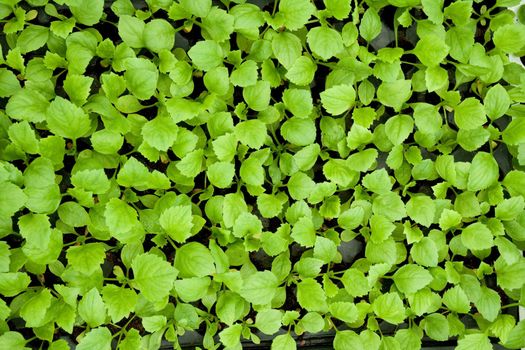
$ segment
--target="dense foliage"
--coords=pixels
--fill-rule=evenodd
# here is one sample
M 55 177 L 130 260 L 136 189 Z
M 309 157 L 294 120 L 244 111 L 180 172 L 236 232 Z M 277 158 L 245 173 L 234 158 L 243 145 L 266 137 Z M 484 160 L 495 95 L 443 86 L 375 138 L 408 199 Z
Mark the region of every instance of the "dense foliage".
M 258 343 L 263 335 L 273 337 L 272 350 L 293 350 L 306 334 L 332 331 L 334 349 L 419 349 L 423 341 L 452 341 L 460 349 L 490 350 L 495 342 L 513 350 L 525 346 L 525 321 L 517 319 L 516 306 L 525 304 L 525 68 L 513 57 L 525 54 L 525 26 L 510 8 L 520 0 L 472 1 L 416 0 L 282 0 L 278 1 L 214 0 L 1 0 L 0 93 L 0 348 L 14 350 L 31 348 L 68 349 L 77 341 L 77 350 L 157 349 L 164 340 L 179 348 L 178 339 L 187 332 L 199 331 L 205 349 L 241 349 L 241 340 Z

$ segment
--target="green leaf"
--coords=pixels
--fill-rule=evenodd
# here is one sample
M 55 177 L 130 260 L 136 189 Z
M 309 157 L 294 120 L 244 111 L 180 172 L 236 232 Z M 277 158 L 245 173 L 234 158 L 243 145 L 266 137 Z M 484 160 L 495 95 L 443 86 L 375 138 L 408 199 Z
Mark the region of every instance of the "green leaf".
M 489 321 L 492 322 L 497 318 L 501 309 L 501 299 L 499 295 L 496 291 L 489 288 L 485 286 L 481 286 L 481 295 L 474 302 L 475 306 L 484 318 Z
M 425 316 L 424 322 L 424 326 L 425 332 L 430 338 L 439 341 L 444 341 L 448 340 L 449 336 L 449 324 L 447 318 L 443 315 L 435 313 Z
M 496 218 L 504 221 L 508 221 L 513 220 L 524 211 L 525 207 L 525 199 L 521 196 L 517 196 L 519 197 L 514 197 L 504 200 L 497 205 L 495 209 L 495 214 Z
M 17 46 L 22 54 L 23 54 L 37 50 L 45 45 L 48 39 L 49 35 L 49 30 L 47 27 L 36 25 L 30 25 L 24 29 L 17 39 Z
M 436 207 L 433 200 L 429 197 L 425 195 L 420 196 L 414 196 L 407 202 L 406 207 L 407 212 L 408 216 L 412 219 L 417 223 L 422 225 L 428 227 L 434 222 L 434 218 L 436 210 Z
M 96 151 L 100 153 L 109 155 L 117 153 L 121 148 L 124 142 L 124 138 L 120 133 L 110 130 L 106 129 L 102 129 L 93 133 L 90 138 L 93 147 Z
M 473 334 L 466 334 L 463 338 L 458 340 L 458 344 L 455 350 L 468 350 L 472 349 L 483 350 L 489 350 L 493 349 L 492 343 L 486 334 L 478 333 Z
M 315 63 L 307 56 L 300 56 L 290 65 L 287 72 L 285 76 L 289 81 L 296 85 L 302 86 L 309 85 L 313 81 L 317 67 Z
M 202 298 L 206 295 L 211 282 L 210 277 L 196 277 L 192 278 L 187 278 L 180 280 L 175 280 L 175 289 L 178 295 L 183 301 L 188 302 L 193 302 L 198 300 Z
M 375 314 L 380 318 L 392 324 L 399 324 L 403 322 L 405 318 L 405 308 L 401 299 L 397 293 L 384 293 L 377 297 L 372 303 L 372 307 Z
M 1 346 L 6 349 L 17 350 L 28 350 L 31 348 L 25 347 L 26 341 L 25 339 L 20 333 L 12 331 L 7 331 L 1 335 L 0 336 L 0 346 Z
M 354 89 L 351 85 L 345 84 L 334 86 L 320 93 L 321 101 L 322 105 L 326 110 L 329 113 L 333 115 L 339 115 L 343 113 L 352 108 L 355 102 L 356 94 Z
M 282 100 L 286 108 L 295 116 L 303 118 L 307 118 L 313 110 L 313 104 L 312 97 L 310 91 L 302 89 L 286 89 L 283 94 Z
M 344 49 L 342 37 L 341 37 L 340 33 L 335 30 L 325 26 L 319 26 L 321 27 L 316 27 L 309 30 L 306 38 L 309 46 L 312 52 L 319 57 L 324 60 L 328 60 L 334 56 L 340 53 Z
M 279 282 L 273 273 L 269 271 L 258 271 L 245 278 L 240 294 L 245 300 L 255 305 L 265 305 L 271 302 L 276 293 Z
M 0 97 L 4 98 L 9 97 L 15 94 L 21 88 L 20 83 L 17 78 L 15 74 L 9 70 L 5 68 L 0 68 Z M 314 70 L 315 72 L 315 67 Z M 313 80 L 313 75 L 312 78 Z
M 212 185 L 219 188 L 227 188 L 231 186 L 235 172 L 235 168 L 234 164 L 227 162 L 216 162 L 209 166 L 206 172 L 209 180 Z
M 402 292 L 406 294 L 412 294 L 425 287 L 433 280 L 433 278 L 429 271 L 420 266 L 413 264 L 407 264 L 399 268 L 393 276 L 393 279 L 395 283 L 397 288 Z
M 171 238 L 177 242 L 182 243 L 188 239 L 192 235 L 191 230 L 193 226 L 191 206 L 187 205 L 176 205 L 178 206 L 173 206 L 163 211 L 159 218 L 159 222 L 161 226 Z
M 315 8 L 312 3 L 308 0 L 283 0 L 279 2 L 279 10 L 278 14 L 282 17 L 283 24 L 287 27 L 286 28 L 292 31 L 296 30 L 304 26 L 313 14 L 314 14 Z
M 159 76 L 159 73 L 155 64 L 148 60 L 143 58 L 130 58 L 126 60 L 126 69 L 124 76 L 128 90 L 136 97 L 140 100 L 146 100 L 152 97 L 155 93 Z
M 140 48 L 145 46 L 144 35 L 145 23 L 139 18 L 127 15 L 123 15 L 119 17 L 118 27 L 118 31 L 119 35 L 122 39 L 129 47 L 134 48 Z
M 297 346 L 296 342 L 293 338 L 289 333 L 285 333 L 277 336 L 272 340 L 271 349 L 272 350 L 296 350 Z
M 485 109 L 478 99 L 470 97 L 462 101 L 459 105 L 455 107 L 454 114 L 454 119 L 457 126 L 461 129 L 465 129 L 467 130 L 476 128 L 483 125 L 486 121 Z
M 244 62 L 240 65 L 231 73 L 230 78 L 231 83 L 235 86 L 245 87 L 250 86 L 256 84 L 258 76 L 258 71 L 257 73 L 258 67 L 254 61 L 250 60 Z
M 177 249 L 174 265 L 179 272 L 180 276 L 184 278 L 191 277 L 203 277 L 213 275 L 216 271 L 213 258 L 209 249 L 200 243 L 196 242 L 190 242 Z
M 202 165 L 203 149 L 197 149 L 187 154 L 182 158 L 180 162 L 177 163 L 176 167 L 181 173 L 183 175 L 187 177 L 192 178 L 198 175 L 202 170 Z
M 31 280 L 27 273 L 23 272 L 8 272 L 4 273 L 0 273 L 0 294 L 6 297 L 12 297 L 24 291 L 30 284 Z
M 294 116 L 290 118 L 285 122 L 282 125 L 280 130 L 281 134 L 286 141 L 297 146 L 307 146 L 315 142 L 316 134 L 317 132 L 314 121 L 311 119 Z
M 111 198 L 106 205 L 104 214 L 105 218 L 105 222 L 111 233 L 125 233 L 131 230 L 138 223 L 137 216 L 137 212 L 125 202 L 123 200 L 115 198 Z
M 326 299 L 326 295 L 321 285 L 312 278 L 306 278 L 297 284 L 297 300 L 302 307 L 308 311 L 313 311 L 324 312 L 328 311 L 328 307 Z
M 383 81 L 377 90 L 377 97 L 380 102 L 385 105 L 394 108 L 395 111 L 400 111 L 403 105 L 410 97 L 412 93 L 411 82 L 410 80 L 398 80 L 390 82 Z
M 9 137 L 13 143 L 26 153 L 33 154 L 39 153 L 39 143 L 36 137 L 35 132 L 27 121 L 23 121 L 21 122 L 12 124 L 8 129 L 8 133 Z
M 295 35 L 289 32 L 282 32 L 275 35 L 272 40 L 272 50 L 275 57 L 286 69 L 291 69 L 292 66 L 299 57 L 302 57 L 302 47 L 300 39 Z
M 92 329 L 81 339 L 79 343 L 76 347 L 77 350 L 111 350 L 111 346 L 112 338 L 111 332 L 105 327 L 100 327 L 98 328 Z
M 103 286 L 102 293 L 102 298 L 107 310 L 109 316 L 114 323 L 118 322 L 124 318 L 128 317 L 130 313 L 134 311 L 138 299 L 138 295 L 133 290 L 115 285 L 111 284 Z
M 91 275 L 95 272 L 100 269 L 100 266 L 104 261 L 106 257 L 104 245 L 100 243 L 89 243 L 78 246 L 73 246 L 67 249 L 66 256 L 68 262 L 68 266 L 70 266 L 74 269 L 86 275 Z
M 239 347 L 240 345 L 240 338 L 242 330 L 242 325 L 240 324 L 235 324 L 235 325 L 227 327 L 219 333 L 219 338 L 223 346 L 234 348 L 234 349 Z
M 91 327 L 96 327 L 104 323 L 106 319 L 106 308 L 101 296 L 96 288 L 92 288 L 89 292 L 85 294 L 78 304 L 78 313 L 81 318 Z
M 43 289 L 30 298 L 27 302 L 23 304 L 20 310 L 20 315 L 26 323 L 26 327 L 38 327 L 42 326 L 46 323 L 45 318 L 47 311 L 50 308 L 53 297 L 48 289 Z
M 238 123 L 235 127 L 235 135 L 241 143 L 246 145 L 251 148 L 258 149 L 262 147 L 266 139 L 267 133 L 266 125 L 258 119 L 253 119 Z
M 414 123 L 413 119 L 409 115 L 401 114 L 388 119 L 385 125 L 385 131 L 388 138 L 394 145 L 398 145 L 405 141 L 413 131 Z
M 223 10 L 215 7 L 213 7 L 202 21 L 203 27 L 205 31 L 203 36 L 206 38 L 209 36 L 212 40 L 219 42 L 227 41 L 230 37 L 234 30 L 234 25 L 235 17 Z
M 444 1 L 442 0 L 421 0 L 422 7 L 423 11 L 431 22 L 437 25 L 441 24 L 443 21 L 443 5 Z
M 91 121 L 88 115 L 83 110 L 64 98 L 57 96 L 49 106 L 46 112 L 46 119 L 49 130 L 56 135 L 72 139 L 77 139 L 83 136 L 91 130 Z
M 270 102 L 271 92 L 271 88 L 269 82 L 259 80 L 254 85 L 248 86 L 243 89 L 243 97 L 249 107 L 255 111 L 262 111 L 268 108 Z
M 145 46 L 150 50 L 154 52 L 158 53 L 164 50 L 170 50 L 173 48 L 175 41 L 175 31 L 173 27 L 170 23 L 163 19 L 154 19 L 146 23 L 142 33 Z
M 471 164 L 468 176 L 467 189 L 470 191 L 477 191 L 489 188 L 492 185 L 497 182 L 499 175 L 499 168 L 498 164 L 492 155 L 488 153 L 484 152 L 478 152 L 474 157 Z
M 478 250 L 489 249 L 494 245 L 492 232 L 490 230 L 485 224 L 477 222 L 470 225 L 463 229 L 461 236 L 461 240 L 464 246 L 469 249 L 474 250 Z
M 443 298 L 443 303 L 452 311 L 460 313 L 468 313 L 470 310 L 470 302 L 468 298 L 463 289 L 459 286 L 456 286 L 449 289 L 444 293 Z
M 392 188 L 392 182 L 386 170 L 387 169 L 380 169 L 372 172 L 373 173 L 368 174 L 363 178 L 362 182 L 363 186 L 369 190 L 375 193 L 381 194 L 385 194 L 390 192 Z
M 350 12 L 351 8 L 350 2 L 345 0 L 324 0 L 324 2 L 326 9 L 330 12 L 333 17 L 339 20 L 342 20 L 348 17 Z
M 71 12 L 75 17 L 78 22 L 87 26 L 91 26 L 98 23 L 103 14 L 104 6 L 104 0 L 65 0 L 66 4 L 68 5 Z
M 433 267 L 437 266 L 439 257 L 438 254 L 438 249 L 436 245 L 432 239 L 428 237 L 422 237 L 420 241 L 414 243 L 410 251 L 410 254 L 414 261 L 420 265 L 429 267 Z
M 220 66 L 222 64 L 224 56 L 223 51 L 221 47 L 217 42 L 210 40 L 203 41 L 199 41 L 188 51 L 188 55 L 195 66 L 199 69 L 205 71 L 209 71 L 216 67 Z
M 368 42 L 370 42 L 374 39 L 381 33 L 382 27 L 382 23 L 380 18 L 376 10 L 372 7 L 366 10 L 361 20 L 359 27 L 359 33 L 363 39 L 364 39 Z
M 316 236 L 315 229 L 312 222 L 311 218 L 305 217 L 301 217 L 293 226 L 291 233 L 291 238 L 295 241 L 301 245 L 305 247 L 313 247 L 315 244 Z
M 151 253 L 137 255 L 132 261 L 131 266 L 134 275 L 133 282 L 134 287 L 139 290 L 146 299 L 152 302 L 161 301 L 167 297 L 172 288 L 177 275 L 177 270 L 169 263 L 160 257 Z
M 71 182 L 74 186 L 85 190 L 90 191 L 96 194 L 101 194 L 106 192 L 110 187 L 110 183 L 103 169 L 94 169 L 92 170 L 85 170 L 79 171 L 73 174 L 71 178 Z
M 46 118 L 46 111 L 49 105 L 48 99 L 38 92 L 38 91 L 25 88 L 20 90 L 11 96 L 5 107 L 5 110 L 8 115 L 14 119 L 19 120 L 24 120 L 35 123 L 44 121 Z
M 521 50 L 525 45 L 525 25 L 520 23 L 512 23 L 503 25 L 496 29 L 493 36 L 493 41 L 496 47 L 506 53 L 515 53 Z
M 352 323 L 356 321 L 358 317 L 358 310 L 354 303 L 346 302 L 336 302 L 329 305 L 329 310 L 333 317 L 334 317 L 348 323 Z
M 382 215 L 373 215 L 370 219 L 370 224 L 371 234 L 370 239 L 375 243 L 380 243 L 384 241 L 391 236 L 395 228 L 395 226 L 389 219 Z
M 501 117 L 506 113 L 510 106 L 511 102 L 510 96 L 505 88 L 498 83 L 490 88 L 485 96 L 484 100 L 484 104 L 485 110 L 490 119 L 495 120 Z
M 86 210 L 79 204 L 75 202 L 66 202 L 61 204 L 58 210 L 58 215 L 61 220 L 68 225 L 75 227 L 79 227 L 86 226 L 90 223 L 90 219 L 88 214 Z
M 145 141 L 151 146 L 155 148 L 160 151 L 167 151 L 173 144 L 177 138 L 177 134 L 178 128 L 177 124 L 172 118 L 165 116 L 157 116 L 157 117 L 147 122 L 142 128 L 142 135 Z
M 75 74 L 68 74 L 64 82 L 64 89 L 68 95 L 72 102 L 79 106 L 85 105 L 91 91 L 91 87 L 93 83 L 93 78 L 81 75 Z
M 183 8 L 191 14 L 196 16 L 197 17 L 206 17 L 208 14 L 210 10 L 212 5 L 212 1 L 210 0 L 204 0 L 196 2 L 191 0 L 181 0 L 180 3 Z
M 503 141 L 508 145 L 517 145 L 525 142 L 525 118 L 513 118 L 512 120 L 503 131 L 502 136 Z
M 448 45 L 439 37 L 435 35 L 429 35 L 421 38 L 418 42 L 416 46 L 413 51 L 420 61 L 422 63 L 427 67 L 431 67 L 439 65 L 447 56 L 449 51 Z

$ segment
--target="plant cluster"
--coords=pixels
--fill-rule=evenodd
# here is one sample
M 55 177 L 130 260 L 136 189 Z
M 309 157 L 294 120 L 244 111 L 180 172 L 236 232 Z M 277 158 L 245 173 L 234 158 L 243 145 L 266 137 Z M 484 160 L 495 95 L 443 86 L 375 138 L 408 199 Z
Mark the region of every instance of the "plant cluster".
M 293 350 L 307 333 L 334 332 L 333 349 L 419 349 L 424 341 L 457 341 L 457 350 L 489 350 L 495 342 L 513 350 L 525 346 L 525 321 L 517 319 L 516 307 L 525 303 L 525 69 L 514 57 L 525 54 L 525 26 L 509 7 L 519 5 L 520 0 L 259 0 L 22 0 L 1 0 L 0 11 L 0 348 L 14 350 L 38 348 L 88 350 L 158 349 L 166 340 L 177 349 L 182 334 L 199 331 L 204 349 L 242 349 L 241 341 L 260 342 L 262 335 L 271 336 L 273 350 Z

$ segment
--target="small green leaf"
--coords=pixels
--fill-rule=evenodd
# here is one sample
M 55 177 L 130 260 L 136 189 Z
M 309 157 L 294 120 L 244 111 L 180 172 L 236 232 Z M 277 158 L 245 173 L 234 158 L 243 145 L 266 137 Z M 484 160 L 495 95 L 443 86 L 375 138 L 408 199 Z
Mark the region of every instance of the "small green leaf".
M 187 205 L 183 206 L 179 205 L 177 206 L 173 206 L 163 211 L 159 218 L 159 222 L 161 226 L 171 238 L 177 242 L 182 243 L 192 235 L 191 230 L 193 226 L 191 206 Z
M 152 302 L 160 301 L 167 297 L 172 288 L 177 275 L 177 270 L 169 263 L 160 257 L 151 253 L 137 255 L 132 261 L 131 266 L 134 276 L 133 281 L 134 287 L 138 289 L 146 299 Z
M 309 30 L 306 38 L 309 46 L 312 52 L 324 60 L 328 60 L 334 56 L 338 54 L 344 49 L 342 37 L 341 37 L 340 33 L 335 30 L 325 26 L 320 26 Z
M 501 117 L 506 113 L 510 106 L 511 102 L 510 96 L 505 88 L 498 83 L 490 88 L 485 96 L 484 101 L 484 106 L 487 114 L 493 121 Z
M 405 318 L 405 309 L 403 303 L 401 299 L 397 293 L 383 293 L 372 302 L 373 312 L 380 318 L 392 324 L 398 324 L 402 323 Z
M 223 51 L 221 47 L 217 42 L 210 40 L 206 40 L 204 41 L 199 41 L 188 51 L 188 55 L 191 59 L 192 63 L 199 69 L 205 71 L 209 71 L 216 67 L 220 66 L 222 64 L 224 56 Z
M 100 243 L 89 243 L 79 246 L 73 246 L 68 249 L 66 253 L 66 257 L 70 266 L 74 269 L 86 275 L 91 275 L 100 268 L 100 266 L 104 261 L 106 256 L 104 246 Z
M 356 93 L 353 87 L 347 84 L 334 86 L 320 93 L 321 98 L 321 102 L 323 106 L 327 111 L 329 113 L 333 115 L 339 115 L 345 112 L 351 108 L 355 104 Z
M 461 129 L 473 129 L 483 125 L 486 121 L 485 109 L 478 99 L 471 97 L 464 99 L 454 110 L 454 119 L 457 126 Z
M 328 311 L 327 298 L 325 292 L 320 284 L 312 278 L 306 278 L 297 284 L 297 300 L 301 306 L 308 311 L 313 311 L 324 312 Z
M 111 346 L 112 338 L 111 332 L 105 327 L 100 327 L 98 328 L 92 329 L 81 339 L 79 343 L 76 347 L 77 350 L 111 350 Z
M 499 177 L 499 168 L 498 164 L 492 155 L 488 153 L 484 152 L 478 152 L 474 157 L 471 164 L 468 176 L 467 189 L 470 191 L 477 191 L 485 189 L 496 183 Z
M 104 323 L 106 319 L 106 308 L 101 296 L 96 288 L 92 288 L 89 292 L 85 294 L 78 304 L 78 312 L 80 317 L 91 327 L 96 327 Z
M 133 290 L 115 285 L 109 284 L 104 286 L 102 290 L 102 298 L 107 309 L 108 314 L 111 318 L 112 322 L 118 322 L 124 318 L 129 316 L 130 313 L 134 311 L 136 304 L 138 300 L 138 296 Z
M 469 249 L 474 250 L 478 250 L 489 249 L 494 245 L 492 232 L 490 230 L 485 224 L 478 222 L 470 225 L 463 229 L 461 236 L 461 240 L 464 246 Z
M 244 281 L 240 294 L 244 299 L 253 304 L 258 305 L 265 305 L 270 303 L 277 291 L 278 281 L 274 274 L 269 271 L 257 271 L 247 277 Z
M 282 17 L 283 23 L 286 27 L 288 29 L 292 31 L 296 30 L 304 26 L 309 19 L 313 15 L 315 8 L 312 3 L 308 0 L 283 0 L 279 2 L 279 10 L 278 14 Z
M 402 292 L 406 294 L 412 294 L 425 287 L 433 280 L 433 278 L 429 271 L 420 266 L 413 264 L 407 264 L 398 269 L 394 275 L 393 274 L 393 279 L 395 283 L 397 288 Z
M 47 109 L 46 114 L 47 125 L 50 131 L 59 136 L 72 139 L 77 139 L 88 133 L 91 128 L 91 121 L 88 115 L 83 110 L 64 98 L 57 96 Z
M 380 102 L 385 105 L 394 108 L 395 111 L 400 111 L 403 105 L 410 97 L 412 93 L 411 80 L 397 80 L 392 82 L 383 81 L 377 90 L 377 97 Z
M 184 278 L 191 277 L 203 277 L 213 275 L 216 270 L 214 263 L 214 261 L 209 249 L 203 245 L 197 242 L 190 242 L 177 249 L 174 265 L 179 272 L 180 276 Z

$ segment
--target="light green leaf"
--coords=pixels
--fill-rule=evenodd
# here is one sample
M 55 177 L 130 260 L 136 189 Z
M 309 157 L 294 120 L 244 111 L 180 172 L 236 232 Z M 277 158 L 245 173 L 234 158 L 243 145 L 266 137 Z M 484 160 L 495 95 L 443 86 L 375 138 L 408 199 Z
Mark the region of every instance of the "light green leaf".
M 285 140 L 297 146 L 306 146 L 311 144 L 315 142 L 316 134 L 317 131 L 313 120 L 306 118 L 302 118 L 294 116 L 290 118 L 285 122 L 282 125 L 280 130 L 281 134 Z
M 327 111 L 329 113 L 333 115 L 339 115 L 345 112 L 351 108 L 355 104 L 356 93 L 354 89 L 351 85 L 345 84 L 334 86 L 320 93 L 321 101 L 322 105 Z
M 65 0 L 66 4 L 68 5 L 71 12 L 79 23 L 83 24 L 87 26 L 91 26 L 98 23 L 103 14 L 104 8 L 104 0 Z
M 296 85 L 302 86 L 309 85 L 313 81 L 317 67 L 315 63 L 307 56 L 299 56 L 293 63 L 289 68 L 285 76 L 291 82 Z
M 476 222 L 464 228 L 461 234 L 461 240 L 464 246 L 469 249 L 474 250 L 478 250 L 489 249 L 494 245 L 492 232 L 490 230 L 484 223 Z
M 193 226 L 191 206 L 187 205 L 176 205 L 178 206 L 173 206 L 163 211 L 159 218 L 159 222 L 161 226 L 171 238 L 177 242 L 182 243 L 186 241 L 192 235 L 191 230 Z
M 269 106 L 271 94 L 271 88 L 269 82 L 259 80 L 254 85 L 248 86 L 243 89 L 243 97 L 249 107 L 255 111 L 263 111 Z
M 498 164 L 492 155 L 488 153 L 484 152 L 478 152 L 474 157 L 471 164 L 468 176 L 467 189 L 470 191 L 477 191 L 482 190 L 488 188 L 492 185 L 497 182 L 499 175 L 499 168 Z
M 125 63 L 126 65 L 126 69 L 124 76 L 128 90 L 139 100 L 146 100 L 152 97 L 155 93 L 159 76 L 159 73 L 155 64 L 149 60 L 142 58 L 128 58 Z
M 96 288 L 92 288 L 89 292 L 85 294 L 78 304 L 78 312 L 80 317 L 91 327 L 96 327 L 104 323 L 106 319 L 106 308 L 101 296 Z
M 114 323 L 118 322 L 124 318 L 128 317 L 130 313 L 134 311 L 138 299 L 138 295 L 133 290 L 115 285 L 109 284 L 102 288 L 102 298 L 107 309 L 108 314 Z
M 520 23 L 512 23 L 510 24 L 506 24 L 501 26 L 494 32 L 493 41 L 496 47 L 500 49 L 506 53 L 514 53 L 520 51 L 525 45 L 525 25 Z
M 177 134 L 178 128 L 177 124 L 172 118 L 165 116 L 157 116 L 157 117 L 147 122 L 142 128 L 142 135 L 145 141 L 151 146 L 155 148 L 160 151 L 167 151 L 173 144 L 177 138 Z
M 499 295 L 496 291 L 485 286 L 481 286 L 481 295 L 474 302 L 475 306 L 484 318 L 492 323 L 497 317 L 501 309 L 501 299 Z
M 306 278 L 297 284 L 297 300 L 301 306 L 308 311 L 313 311 L 324 312 L 328 311 L 327 298 L 325 292 L 320 284 L 312 278 Z
M 400 111 L 403 105 L 410 97 L 412 93 L 411 80 L 395 80 L 397 81 L 387 82 L 383 81 L 377 90 L 377 97 L 380 102 L 385 105 L 394 108 L 395 111 Z
M 89 243 L 78 246 L 73 246 L 67 249 L 66 256 L 68 262 L 68 266 L 70 266 L 74 269 L 86 275 L 91 275 L 100 268 L 100 266 L 104 261 L 106 256 L 105 251 L 103 244 L 99 243 Z
M 175 31 L 173 27 L 170 23 L 163 19 L 154 19 L 145 24 L 143 31 L 143 37 L 144 45 L 150 50 L 154 52 L 158 53 L 163 50 L 171 50 L 175 43 Z
M 505 88 L 498 83 L 490 88 L 485 96 L 484 101 L 484 106 L 487 114 L 493 121 L 501 117 L 506 113 L 510 106 L 511 102 L 510 96 Z
M 342 37 L 341 37 L 340 33 L 335 30 L 325 26 L 319 26 L 321 27 L 316 27 L 309 30 L 306 38 L 309 46 L 312 52 L 319 57 L 324 60 L 328 60 L 334 56 L 338 54 L 344 49 Z
M 188 56 L 190 57 L 192 63 L 199 69 L 205 71 L 209 71 L 216 67 L 220 66 L 222 64 L 224 55 L 221 46 L 217 42 L 210 40 L 198 41 L 188 52 Z
M 385 131 L 388 138 L 394 145 L 398 145 L 405 141 L 413 131 L 414 123 L 413 119 L 408 115 L 404 114 L 400 114 L 393 117 L 389 118 L 385 124 Z
M 53 297 L 48 289 L 42 289 L 23 304 L 20 310 L 20 315 L 26 323 L 26 327 L 39 327 L 45 325 L 45 317 L 48 309 L 50 308 Z
M 132 261 L 131 266 L 134 275 L 133 282 L 133 286 L 140 291 L 145 298 L 152 302 L 160 301 L 166 298 L 172 288 L 177 275 L 177 270 L 169 263 L 160 257 L 151 253 L 137 255 Z M 196 263 L 195 261 L 191 263 Z
M 211 184 L 216 187 L 221 188 L 227 188 L 232 185 L 233 178 L 235 174 L 235 168 L 234 164 L 227 162 L 216 162 L 209 166 L 206 173 Z
M 443 303 L 452 311 L 460 313 L 468 313 L 470 310 L 470 301 L 464 291 L 460 286 L 456 286 L 449 289 L 444 293 L 443 298 Z
M 184 278 L 191 277 L 203 277 L 213 275 L 216 270 L 213 258 L 209 249 L 200 243 L 196 242 L 190 242 L 177 249 L 174 265 L 179 272 L 180 276 Z
M 202 21 L 204 31 L 203 35 L 206 39 L 209 35 L 209 38 L 218 42 L 222 42 L 227 41 L 230 37 L 234 30 L 234 25 L 235 17 L 223 10 L 216 7 L 213 7 Z
M 458 344 L 455 350 L 469 350 L 473 349 L 480 350 L 489 350 L 493 349 L 493 347 L 490 340 L 486 334 L 478 333 L 473 334 L 466 334 L 463 338 L 458 340 Z
M 354 303 L 346 302 L 336 302 L 329 305 L 329 310 L 333 317 L 334 317 L 348 323 L 352 323 L 356 321 L 358 317 L 358 310 Z
M 49 35 L 49 30 L 47 27 L 36 25 L 30 25 L 24 29 L 17 39 L 17 46 L 22 54 L 23 54 L 37 50 L 45 45 L 48 39 Z
M 393 279 L 395 283 L 397 288 L 402 292 L 406 294 L 412 294 L 425 287 L 433 280 L 433 276 L 431 275 L 429 271 L 420 266 L 413 264 L 407 264 L 399 268 L 393 276 Z
M 459 105 L 455 107 L 454 114 L 454 119 L 457 126 L 461 129 L 473 129 L 483 125 L 486 121 L 485 109 L 478 99 L 470 97 L 462 101 Z
M 111 346 L 112 338 L 111 332 L 105 327 L 100 327 L 91 330 L 81 339 L 79 343 L 76 347 L 77 350 L 111 350 Z
M 434 218 L 436 210 L 436 207 L 433 200 L 429 197 L 425 195 L 420 196 L 414 196 L 407 202 L 406 207 L 407 212 L 408 216 L 412 219 L 417 223 L 422 225 L 428 227 L 434 222 Z
M 24 291 L 30 284 L 31 280 L 27 273 L 23 272 L 8 272 L 4 273 L 0 273 L 0 294 L 6 297 L 12 297 Z
M 134 48 L 140 48 L 145 46 L 144 35 L 145 23 L 139 18 L 127 15 L 123 15 L 119 17 L 118 28 L 119 35 L 122 39 L 129 47 Z
M 448 45 L 439 37 L 435 35 L 428 35 L 421 38 L 418 42 L 416 46 L 413 51 L 414 53 L 423 64 L 428 67 L 438 66 L 446 57 L 448 55 L 449 49 Z
M 110 231 L 116 233 L 125 233 L 129 231 L 138 223 L 136 211 L 124 201 L 116 198 L 112 198 L 106 205 L 104 214 L 105 218 L 105 222 Z
M 282 17 L 283 22 L 287 29 L 293 31 L 303 27 L 313 14 L 314 14 L 315 8 L 312 3 L 308 0 L 283 0 L 279 2 L 279 10 L 278 14 Z
M 296 342 L 293 338 L 289 333 L 285 333 L 277 336 L 272 340 L 271 349 L 272 350 L 296 350 L 297 346 Z
M 81 75 L 75 74 L 68 74 L 64 82 L 64 89 L 68 95 L 72 102 L 79 106 L 81 106 L 85 104 L 89 96 L 91 91 L 91 87 L 93 83 L 93 78 Z
M 57 96 L 49 106 L 46 112 L 46 119 L 49 130 L 56 135 L 72 139 L 77 139 L 83 136 L 91 130 L 91 121 L 88 115 L 83 110 L 64 98 Z
M 279 284 L 277 279 L 273 273 L 269 271 L 258 271 L 245 278 L 240 294 L 247 301 L 255 305 L 265 305 L 271 302 L 277 291 L 278 284 Z
M 381 32 L 382 28 L 382 23 L 380 18 L 376 10 L 372 7 L 366 10 L 361 20 L 359 27 L 359 32 L 362 38 L 369 42 L 376 38 Z
M 397 293 L 392 293 L 390 292 L 382 294 L 373 301 L 372 305 L 374 313 L 380 318 L 392 324 L 398 324 L 402 323 L 405 318 L 405 308 L 401 299 Z
M 258 149 L 262 147 L 266 139 L 267 133 L 266 125 L 258 119 L 253 119 L 238 123 L 235 127 L 235 134 L 238 140 L 242 143 L 246 145 L 251 148 Z
M 5 68 L 0 68 L 0 97 L 4 98 L 5 97 L 9 97 L 16 93 L 21 88 L 20 83 L 17 78 L 15 74 L 9 70 Z M 315 66 L 314 71 L 315 73 Z M 313 80 L 313 75 L 312 78 Z
M 35 123 L 44 121 L 46 118 L 46 114 L 49 104 L 48 99 L 37 91 L 25 88 L 20 90 L 11 96 L 5 107 L 5 110 L 8 115 L 14 119 L 20 120 L 24 120 Z
M 286 69 L 290 69 L 297 59 L 302 56 L 302 47 L 300 39 L 295 35 L 289 32 L 282 32 L 275 35 L 272 40 L 272 46 L 273 54 L 277 59 Z

